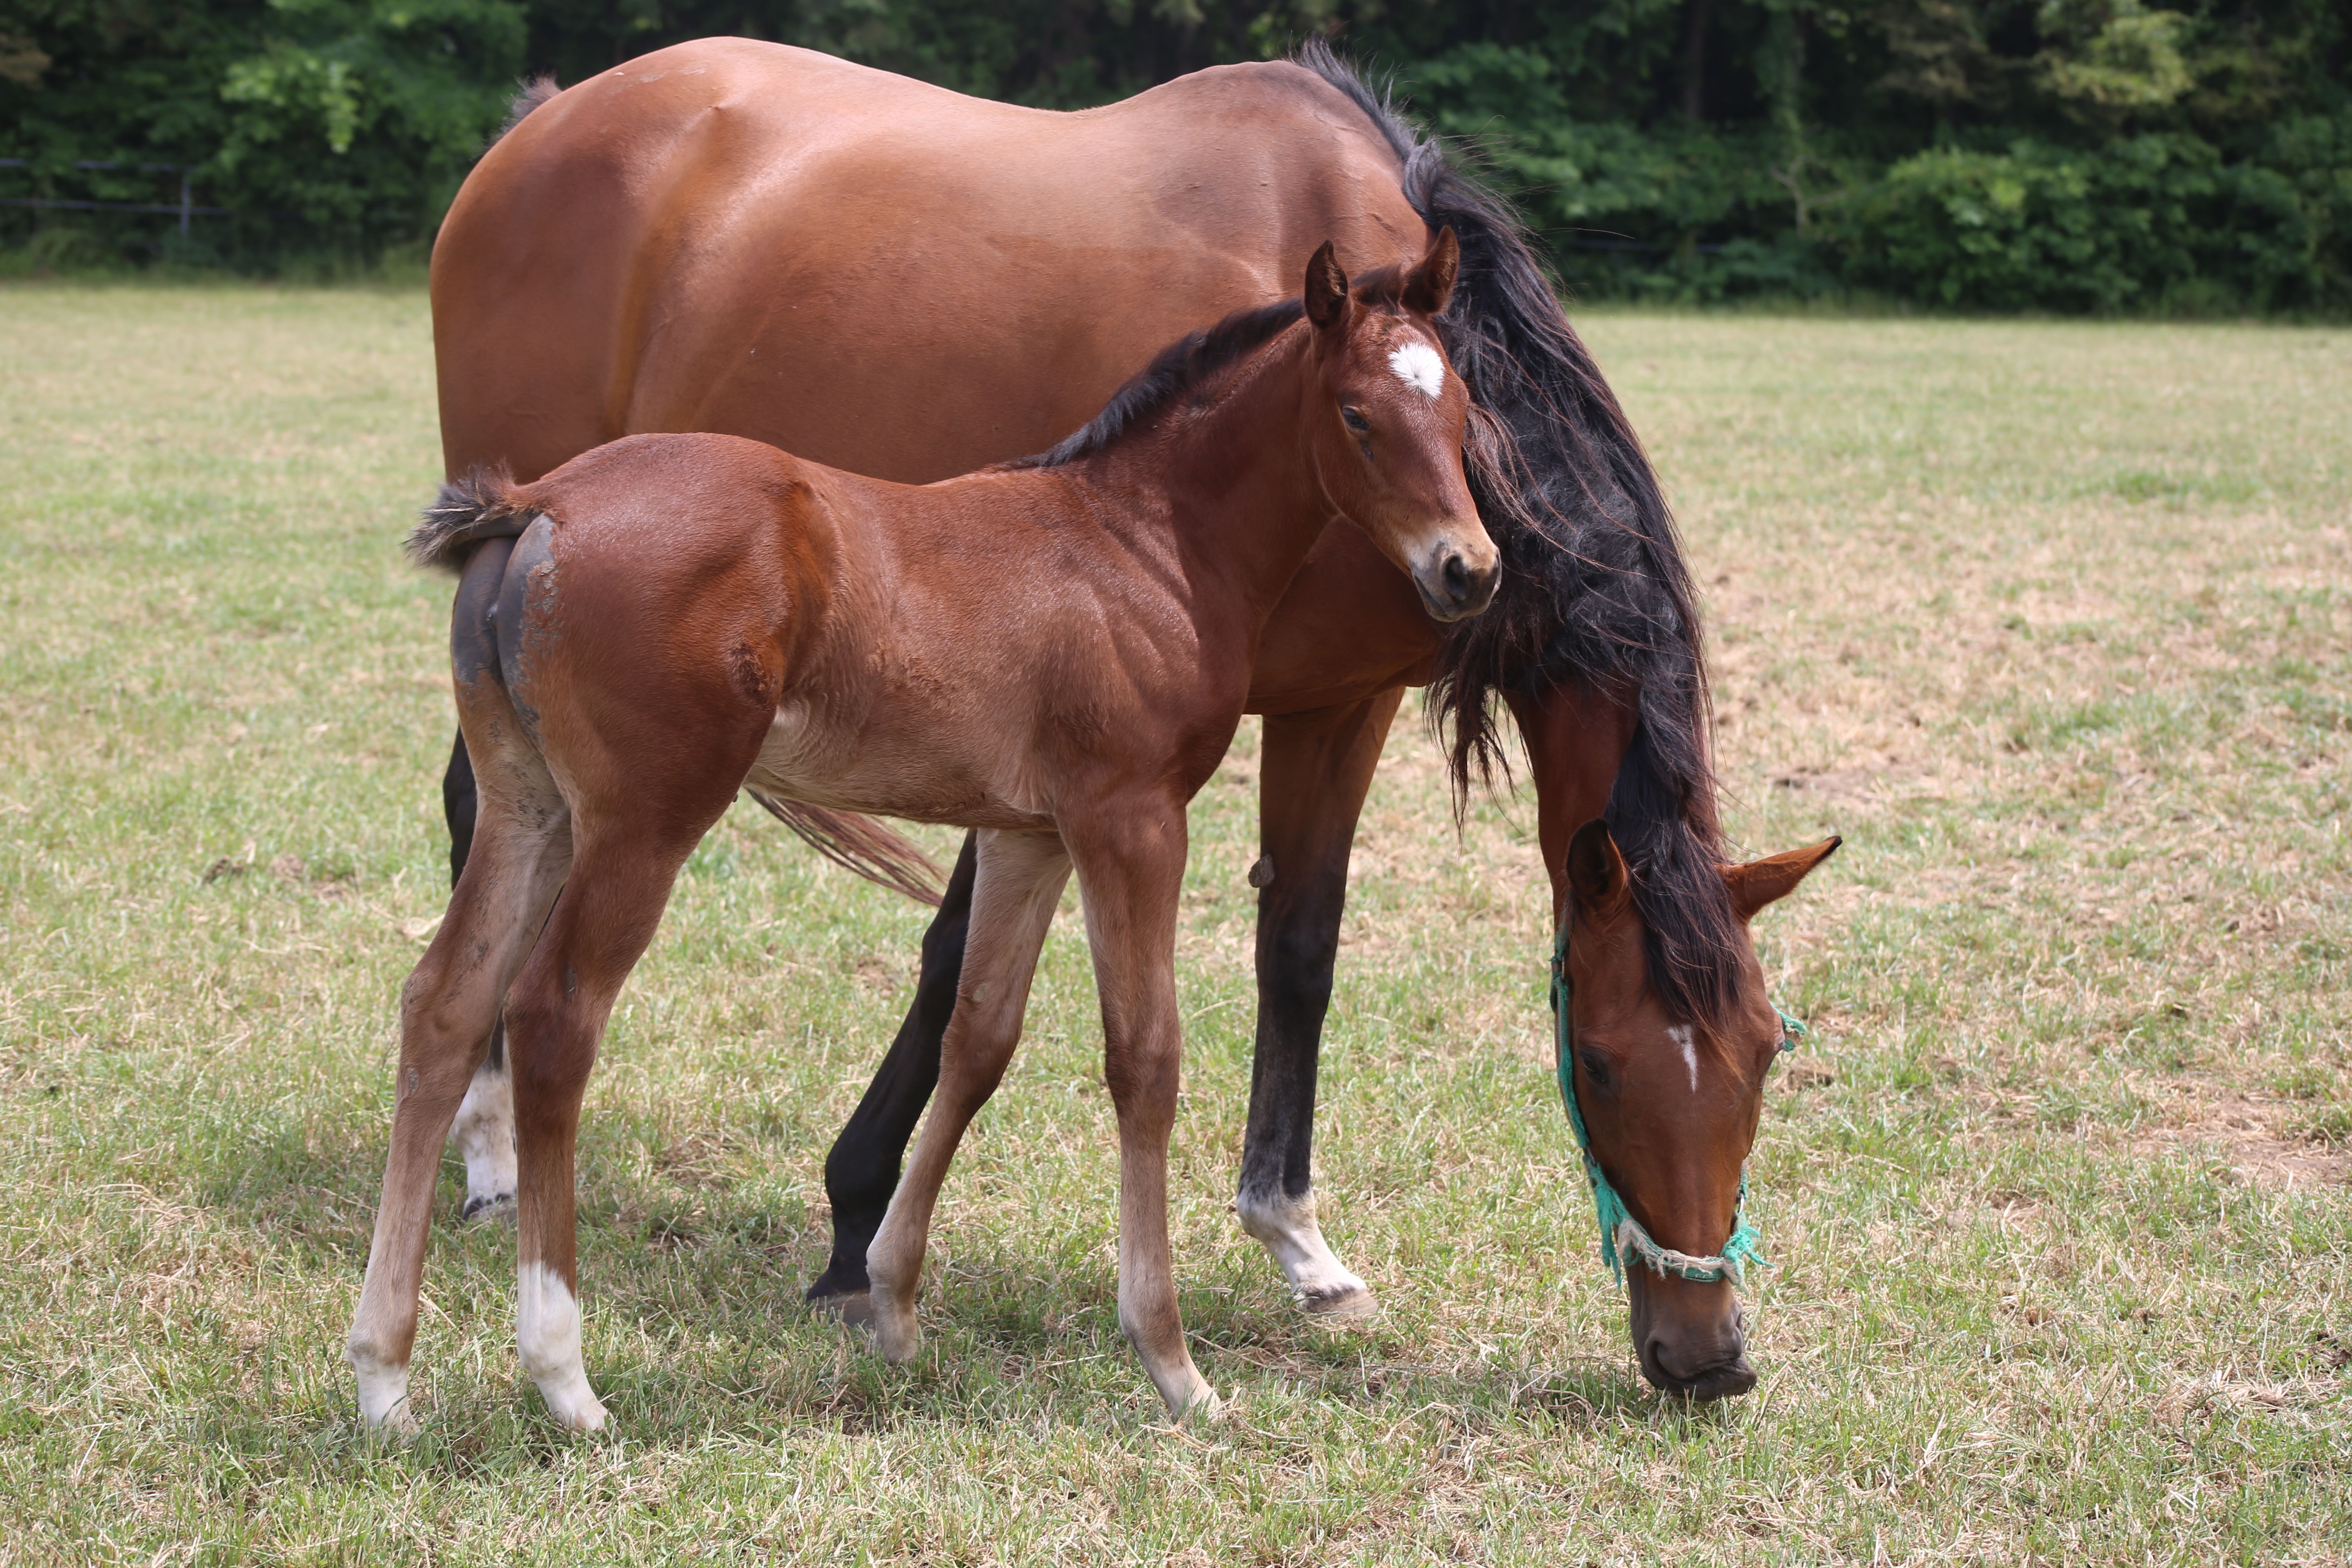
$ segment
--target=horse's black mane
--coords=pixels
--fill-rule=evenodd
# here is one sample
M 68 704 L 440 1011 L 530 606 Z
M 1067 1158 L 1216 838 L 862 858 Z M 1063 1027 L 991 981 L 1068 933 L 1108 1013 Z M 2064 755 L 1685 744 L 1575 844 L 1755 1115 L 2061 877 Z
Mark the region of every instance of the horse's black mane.
M 1693 594 L 1673 520 L 1639 440 L 1559 302 L 1510 208 L 1456 170 L 1435 138 L 1425 139 L 1325 43 L 1313 39 L 1296 54 L 1297 62 L 1349 98 L 1386 139 L 1401 163 L 1403 194 L 1432 230 L 1451 226 L 1463 247 L 1460 280 L 1441 327 L 1452 363 L 1500 431 L 1500 460 L 1468 466 L 1482 516 L 1504 559 L 1504 582 L 1490 610 L 1449 630 L 1431 692 L 1433 721 L 1451 724 L 1450 758 L 1457 792 L 1507 766 L 1498 732 L 1498 699 L 1579 680 L 1638 708 L 1640 723 L 1613 787 L 1606 818 L 1633 873 L 1633 894 L 1646 928 L 1651 982 L 1671 1011 L 1713 1023 L 1725 1017 L 1733 1001 L 1738 923 L 1717 868 L 1724 858 L 1709 760 L 1706 684 Z

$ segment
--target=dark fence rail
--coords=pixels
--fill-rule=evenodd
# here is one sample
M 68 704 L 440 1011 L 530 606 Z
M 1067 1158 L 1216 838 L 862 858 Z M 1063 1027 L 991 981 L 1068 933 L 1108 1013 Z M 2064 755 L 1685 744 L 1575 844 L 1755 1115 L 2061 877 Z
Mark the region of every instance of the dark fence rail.
M 189 236 L 194 216 L 226 216 L 231 209 L 194 205 L 191 175 L 197 165 L 170 163 L 78 160 L 69 166 L 79 170 L 100 171 L 130 170 L 143 173 L 174 173 L 179 174 L 177 204 L 158 204 L 51 198 L 0 198 L 0 206 L 81 210 L 112 210 L 177 215 L 179 233 L 184 239 Z M 30 168 L 29 160 L 0 157 L 0 168 Z

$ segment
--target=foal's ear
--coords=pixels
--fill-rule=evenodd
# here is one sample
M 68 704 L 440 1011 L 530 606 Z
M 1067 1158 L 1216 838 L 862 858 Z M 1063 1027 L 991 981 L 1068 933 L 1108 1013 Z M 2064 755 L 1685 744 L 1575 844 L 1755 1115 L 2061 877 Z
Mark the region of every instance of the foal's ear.
M 1735 909 L 1744 922 L 1766 906 L 1790 893 L 1805 877 L 1829 858 L 1841 845 L 1842 837 L 1832 837 L 1816 845 L 1769 857 L 1748 863 L 1725 867 L 1722 871 Z
M 1350 302 L 1349 279 L 1336 259 L 1334 246 L 1328 239 L 1308 260 L 1303 293 L 1306 314 L 1317 329 L 1326 331 L 1346 328 Z
M 1441 314 L 1448 305 L 1458 279 L 1460 249 L 1454 231 L 1449 226 L 1443 229 L 1426 255 L 1409 274 L 1401 299 L 1408 309 L 1432 317 Z
M 1567 858 L 1567 875 L 1580 908 L 1597 916 L 1605 914 L 1625 895 L 1630 875 L 1604 820 L 1596 817 L 1578 831 L 1570 842 Z

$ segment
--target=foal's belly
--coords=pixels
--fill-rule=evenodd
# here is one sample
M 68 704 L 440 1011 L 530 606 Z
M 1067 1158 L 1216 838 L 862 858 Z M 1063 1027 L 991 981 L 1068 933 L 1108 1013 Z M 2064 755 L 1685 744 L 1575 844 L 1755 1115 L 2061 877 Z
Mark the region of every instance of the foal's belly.
M 838 809 L 965 828 L 1034 829 L 1054 826 L 1051 793 L 1034 760 L 999 736 L 971 731 L 950 715 L 903 715 L 853 727 L 827 721 L 807 704 L 788 701 L 779 708 L 744 786 L 777 797 Z

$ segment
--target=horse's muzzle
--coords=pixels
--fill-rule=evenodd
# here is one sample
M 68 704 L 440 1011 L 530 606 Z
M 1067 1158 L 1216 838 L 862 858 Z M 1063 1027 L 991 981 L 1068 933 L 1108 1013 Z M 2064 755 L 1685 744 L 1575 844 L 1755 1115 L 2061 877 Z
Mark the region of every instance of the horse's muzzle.
M 1742 1351 L 1725 1362 L 1685 1374 L 1670 1371 L 1660 1356 L 1660 1342 L 1654 1338 L 1643 1346 L 1640 1360 L 1643 1377 L 1661 1392 L 1681 1395 L 1696 1402 L 1703 1403 L 1744 1394 L 1754 1386 L 1759 1377 Z

